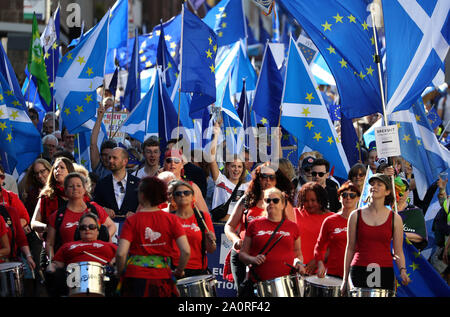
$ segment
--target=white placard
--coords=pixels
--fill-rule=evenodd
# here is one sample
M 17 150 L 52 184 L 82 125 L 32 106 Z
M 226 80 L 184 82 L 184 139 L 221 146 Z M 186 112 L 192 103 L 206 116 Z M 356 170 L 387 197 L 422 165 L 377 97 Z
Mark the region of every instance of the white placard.
M 375 138 L 377 150 L 377 156 L 386 158 L 396 156 L 400 156 L 401 154 L 398 133 L 398 129 L 397 125 L 391 125 L 379 127 L 375 129 Z

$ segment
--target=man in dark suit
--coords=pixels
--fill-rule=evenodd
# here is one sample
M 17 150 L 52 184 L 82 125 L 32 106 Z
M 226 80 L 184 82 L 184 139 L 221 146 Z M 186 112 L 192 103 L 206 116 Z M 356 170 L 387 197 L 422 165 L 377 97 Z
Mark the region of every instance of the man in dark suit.
M 119 216 L 123 217 L 127 217 L 135 213 L 138 206 L 137 190 L 140 179 L 132 175 L 127 173 L 126 167 L 128 162 L 128 154 L 126 150 L 120 147 L 116 147 L 111 152 L 109 158 L 109 167 L 113 174 L 106 176 L 99 181 L 95 188 L 93 200 L 103 207 L 108 212 L 109 216 L 113 219 Z

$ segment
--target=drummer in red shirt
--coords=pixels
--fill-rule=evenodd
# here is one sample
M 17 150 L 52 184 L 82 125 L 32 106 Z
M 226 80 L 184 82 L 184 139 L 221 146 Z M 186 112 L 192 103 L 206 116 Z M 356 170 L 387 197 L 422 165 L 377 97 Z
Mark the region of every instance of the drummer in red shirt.
M 104 224 L 108 230 L 110 237 L 114 235 L 116 227 L 107 213 L 103 208 L 94 202 L 87 202 L 85 201 L 86 191 L 86 179 L 80 174 L 76 172 L 68 174 L 64 181 L 64 189 L 68 200 L 60 226 L 57 229 L 56 221 L 62 211 L 58 210 L 51 214 L 49 219 L 48 234 L 46 242 L 46 249 L 50 259 L 52 259 L 55 252 L 62 244 L 69 242 L 74 241 L 75 232 L 82 215 L 88 212 L 93 212 L 87 204 L 89 203 L 95 210 L 98 215 L 100 224 Z
M 200 211 L 194 207 L 194 191 L 192 187 L 189 183 L 182 181 L 171 182 L 172 196 L 178 209 L 174 213 L 179 219 L 188 239 L 191 250 L 191 255 L 185 269 L 185 277 L 209 274 L 208 269 L 208 265 L 206 253 L 213 253 L 216 249 L 216 238 L 214 233 L 214 229 L 210 214 L 208 212 Z M 178 266 L 179 258 L 180 254 L 179 250 L 175 246 L 176 253 L 173 259 L 174 268 Z
M 10 251 L 9 239 L 8 238 L 6 224 L 3 218 L 4 217 L 0 217 L 0 263 L 4 262 L 4 259 L 9 255 Z
M 80 235 L 80 240 L 65 243 L 56 253 L 51 263 L 46 270 L 53 271 L 57 268 L 62 268 L 71 263 L 76 263 L 88 261 L 91 262 L 96 262 L 102 265 L 105 265 L 111 262 L 115 257 L 117 247 L 114 243 L 102 241 L 98 239 L 100 227 L 98 217 L 92 213 L 86 213 L 81 216 L 78 227 Z
M 350 213 L 357 208 L 358 203 L 360 196 L 360 192 L 357 186 L 348 180 L 338 189 L 338 195 L 341 199 L 342 208 L 339 212 L 328 217 L 323 222 L 320 233 L 315 246 L 314 252 L 314 256 L 318 266 L 317 273 L 318 277 L 322 278 L 326 275 L 342 278 L 343 274 L 344 259 L 347 240 L 347 224 Z M 327 251 L 329 251 L 328 255 L 326 256 Z
M 326 209 L 327 203 L 327 191 L 322 186 L 315 182 L 309 182 L 303 185 L 299 193 L 299 208 L 295 208 L 296 216 L 296 220 L 302 241 L 302 253 L 304 257 L 304 261 L 307 266 L 306 271 L 309 275 L 314 274 L 317 268 L 317 264 L 314 258 L 314 249 L 323 221 L 334 213 L 332 213 Z
M 117 271 L 120 277 L 122 285 L 121 296 L 140 297 L 169 297 L 180 296 L 173 276 L 182 277 L 190 255 L 190 246 L 185 233 L 177 216 L 164 211 L 158 206 L 168 201 L 166 182 L 155 177 L 146 177 L 141 180 L 138 189 L 139 208 L 135 214 L 127 218 L 122 228 L 116 259 Z M 171 257 L 174 253 L 173 242 L 174 240 L 181 251 L 178 265 L 172 275 L 171 266 Z
M 278 188 L 271 188 L 264 191 L 264 206 L 267 213 L 267 217 L 262 217 L 254 220 L 249 224 L 239 256 L 240 260 L 247 265 L 251 264 L 254 269 L 252 279 L 261 281 L 273 279 L 279 277 L 290 275 L 292 266 L 302 274 L 306 271 L 303 266 L 303 257 L 301 249 L 301 242 L 298 228 L 296 224 L 288 219 L 285 210 L 287 202 L 285 195 Z M 278 228 L 274 237 L 267 247 L 263 249 L 263 254 L 259 254 L 273 233 Z M 270 250 L 270 252 L 264 253 Z

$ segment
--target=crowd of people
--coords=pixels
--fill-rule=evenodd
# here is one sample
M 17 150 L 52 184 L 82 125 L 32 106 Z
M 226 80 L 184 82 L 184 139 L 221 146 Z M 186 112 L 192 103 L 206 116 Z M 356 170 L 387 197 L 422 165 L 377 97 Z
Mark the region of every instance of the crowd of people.
M 395 289 L 394 262 L 401 274 L 401 283 L 406 285 L 410 282 L 402 249 L 403 239 L 408 239 L 419 251 L 427 247 L 428 237 L 424 217 L 434 193 L 438 192 L 444 220 L 434 226 L 440 262 L 447 267 L 438 271 L 448 283 L 449 225 L 447 179 L 438 179 L 422 201 L 418 196 L 410 163 L 400 157 L 392 159 L 392 164 L 380 164 L 375 146 L 362 151 L 360 162 L 351 167 L 346 180 L 333 177 L 330 163 L 317 151 L 305 152 L 299 158 L 296 170 L 289 160 L 280 158 L 274 162 L 251 162 L 247 151 L 226 162 L 218 160 L 218 136 L 220 132 L 220 122 L 216 122 L 209 152 L 201 155 L 210 159 L 190 162 L 195 153 L 184 153 L 175 139 L 162 147 L 157 137 L 150 137 L 141 144 L 135 140 L 124 140 L 125 146 L 110 138 L 97 147 L 102 118 L 111 105 L 100 103 L 90 142 L 90 172 L 75 160 L 74 149 L 75 136 L 66 130 L 55 131 L 56 115 L 48 112 L 42 123 L 43 152 L 18 181 L 10 178 L 0 163 L 0 262 L 22 262 L 25 270 L 24 282 L 26 296 L 63 296 L 68 293 L 63 284 L 65 267 L 71 263 L 90 261 L 111 267 L 116 279 L 108 293 L 112 296 L 179 296 L 175 280 L 187 277 L 209 274 L 207 255 L 219 251 L 212 219 L 223 224 L 225 234 L 232 245 L 224 264 L 224 277 L 234 282 L 238 296 L 245 296 L 244 282 L 249 279 L 254 283 L 296 273 L 304 275 L 331 276 L 342 279 L 341 291 L 344 295 L 351 287 Z M 368 285 L 368 267 L 375 262 L 381 269 L 380 285 Z M 370 169 L 369 198 L 362 203 L 362 195 Z M 130 164 L 130 148 L 142 163 Z M 222 206 L 227 206 L 219 219 L 214 213 Z

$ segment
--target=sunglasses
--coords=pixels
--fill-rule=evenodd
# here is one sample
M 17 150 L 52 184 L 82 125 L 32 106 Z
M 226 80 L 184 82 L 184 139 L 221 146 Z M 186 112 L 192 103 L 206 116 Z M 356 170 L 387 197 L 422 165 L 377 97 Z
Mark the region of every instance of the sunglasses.
M 362 173 L 358 173 L 360 174 L 354 174 L 354 177 L 363 177 L 366 175 Z
M 93 224 L 88 224 L 90 225 L 80 225 L 79 228 L 80 231 L 87 231 L 88 229 L 90 230 L 94 230 L 98 229 L 97 225 Z
M 265 203 L 270 204 L 272 201 L 274 204 L 278 204 L 280 202 L 280 198 L 266 198 L 264 199 Z
M 323 172 L 317 172 L 313 171 L 312 173 L 311 171 L 311 175 L 314 177 L 316 177 L 318 175 L 320 177 L 322 177 L 327 173 Z
M 181 159 L 174 157 L 168 157 L 170 158 L 166 158 L 165 162 L 168 163 L 173 163 L 171 162 L 177 163 L 177 164 L 181 162 Z
M 173 195 L 177 197 L 188 196 L 193 194 L 193 192 L 189 190 L 184 190 L 186 191 L 176 191 L 172 194 L 175 194 Z
M 352 199 L 356 198 L 357 194 L 355 193 L 350 193 L 344 192 L 343 194 L 342 192 L 342 197 L 345 198 L 347 198 L 348 197 Z
M 260 176 L 262 179 L 267 179 L 274 180 L 276 179 L 276 175 L 272 174 L 267 174 L 261 173 Z

